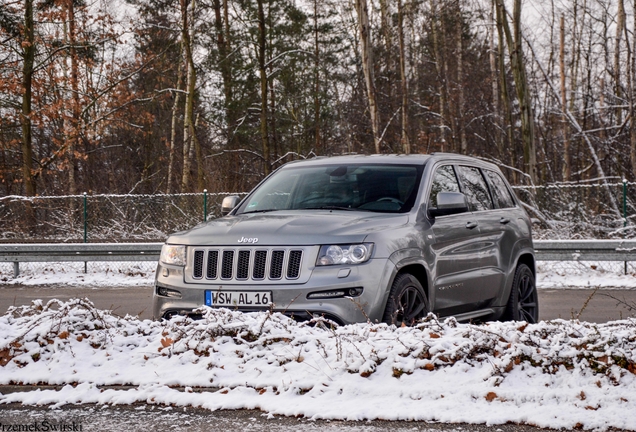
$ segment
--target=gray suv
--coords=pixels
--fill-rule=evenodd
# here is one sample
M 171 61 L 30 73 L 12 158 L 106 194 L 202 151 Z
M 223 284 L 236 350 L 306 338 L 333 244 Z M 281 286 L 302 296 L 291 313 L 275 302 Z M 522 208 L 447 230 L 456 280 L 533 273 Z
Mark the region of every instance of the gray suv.
M 322 316 L 341 324 L 370 321 L 409 326 L 430 312 L 463 320 L 503 319 L 536 322 L 538 318 L 538 301 L 535 283 L 535 262 L 529 218 L 496 166 L 477 159 L 453 154 L 434 153 L 430 155 L 339 156 L 287 163 L 270 175 L 239 203 L 239 197 L 226 197 L 223 204 L 225 216 L 170 236 L 163 247 L 156 275 L 153 312 L 156 319 L 186 314 L 203 305 L 251 311 L 273 309 L 302 320 Z

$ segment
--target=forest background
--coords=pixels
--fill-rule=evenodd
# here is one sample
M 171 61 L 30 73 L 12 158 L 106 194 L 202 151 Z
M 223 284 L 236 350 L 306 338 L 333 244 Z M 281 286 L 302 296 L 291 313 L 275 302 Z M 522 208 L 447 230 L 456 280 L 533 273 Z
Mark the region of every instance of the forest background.
M 425 153 L 447 151 L 473 155 L 498 163 L 514 185 L 585 184 L 636 180 L 636 37 L 636 1 L 609 0 L 183 0 L 0 0 L 0 195 L 75 195 L 82 192 L 142 194 L 248 190 L 273 169 L 292 159 L 347 153 Z M 617 212 L 620 204 L 612 192 L 598 197 Z

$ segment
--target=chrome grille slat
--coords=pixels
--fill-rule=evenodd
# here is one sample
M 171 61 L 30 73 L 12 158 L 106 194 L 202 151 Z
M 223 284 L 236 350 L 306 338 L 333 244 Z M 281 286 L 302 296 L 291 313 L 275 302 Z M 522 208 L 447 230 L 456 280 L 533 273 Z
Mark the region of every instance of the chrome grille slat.
M 204 251 L 202 250 L 195 250 L 194 255 L 194 262 L 193 277 L 197 279 L 198 279 L 202 278 L 203 272 L 203 263 Z
M 219 251 L 217 250 L 209 250 L 208 253 L 206 276 L 207 279 L 216 279 L 218 275 L 218 271 Z
M 222 256 L 221 279 L 231 279 L 233 275 L 234 261 L 234 250 L 224 250 Z
M 247 250 L 240 250 L 238 254 L 237 268 L 236 275 L 236 279 L 241 280 L 247 280 L 249 273 L 249 268 L 251 251 Z
M 285 251 L 281 250 L 273 250 L 271 256 L 270 267 L 269 278 L 273 280 L 281 279 L 283 270 L 284 259 L 285 255 Z
M 191 261 L 189 277 L 195 280 L 203 279 L 208 280 L 238 281 L 242 282 L 249 281 L 292 281 L 300 278 L 302 271 L 302 263 L 305 254 L 303 248 L 231 247 L 195 247 L 190 257 Z
M 287 269 L 287 279 L 297 279 L 300 274 L 300 266 L 302 258 L 302 250 L 290 250 L 289 255 Z
M 255 253 L 253 269 L 252 274 L 252 278 L 255 280 L 261 280 L 265 278 L 265 275 L 267 260 L 268 251 L 264 250 L 256 250 Z

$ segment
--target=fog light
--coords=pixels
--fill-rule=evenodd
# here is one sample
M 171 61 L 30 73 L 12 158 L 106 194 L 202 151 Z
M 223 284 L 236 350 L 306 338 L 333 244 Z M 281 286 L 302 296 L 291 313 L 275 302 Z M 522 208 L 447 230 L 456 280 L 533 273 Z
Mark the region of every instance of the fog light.
M 157 287 L 156 291 L 157 295 L 165 297 L 177 298 L 181 298 L 182 296 L 180 291 L 175 290 L 163 287 Z
M 363 288 L 359 287 L 355 288 L 350 288 L 348 291 L 348 296 L 353 297 L 357 297 L 361 295 L 363 291 Z

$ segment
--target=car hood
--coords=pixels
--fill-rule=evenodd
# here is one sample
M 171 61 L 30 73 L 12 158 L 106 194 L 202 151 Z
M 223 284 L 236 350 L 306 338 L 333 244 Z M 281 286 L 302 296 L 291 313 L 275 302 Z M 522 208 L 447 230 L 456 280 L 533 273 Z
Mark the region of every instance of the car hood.
M 228 216 L 200 224 L 189 230 L 173 234 L 168 239 L 166 243 L 192 245 L 259 245 L 263 246 L 278 245 L 312 245 L 338 243 L 342 244 L 363 242 L 368 235 L 374 232 L 397 228 L 409 222 L 408 214 L 385 214 L 362 212 L 336 211 L 304 211 L 279 211 L 267 213 L 244 214 L 236 216 Z M 252 239 L 249 241 L 239 241 L 242 239 Z

